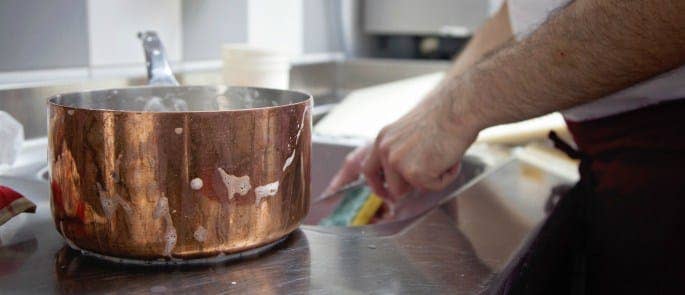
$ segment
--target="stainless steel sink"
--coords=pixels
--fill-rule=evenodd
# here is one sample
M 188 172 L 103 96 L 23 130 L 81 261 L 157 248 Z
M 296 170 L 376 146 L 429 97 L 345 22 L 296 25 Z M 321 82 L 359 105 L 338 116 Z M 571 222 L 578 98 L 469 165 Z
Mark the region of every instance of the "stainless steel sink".
M 282 293 L 348 294 L 387 293 L 437 293 L 472 294 L 481 292 L 506 265 L 527 236 L 545 215 L 544 205 L 553 187 L 566 181 L 533 166 L 514 160 L 507 160 L 495 165 L 476 153 L 471 153 L 465 162 L 464 175 L 448 193 L 424 197 L 425 204 L 438 207 L 418 215 L 384 224 L 358 227 L 327 227 L 304 225 L 279 246 L 260 257 L 226 264 L 164 268 L 150 268 L 118 265 L 91 258 L 69 249 L 54 228 L 50 216 L 48 183 L 37 178 L 37 168 L 22 179 L 0 177 L 0 182 L 14 186 L 38 205 L 36 214 L 23 214 L 0 227 L 0 252 L 5 253 L 0 262 L 12 266 L 0 275 L 0 284 L 21 294 L 114 292 L 147 293 L 156 290 L 184 293 L 215 293 L 219 291 Z M 355 144 L 337 143 L 316 139 L 313 147 L 312 188 L 316 196 L 323 189 L 345 155 Z M 315 200 L 311 212 L 319 210 Z
M 462 191 L 480 179 L 484 172 L 490 167 L 476 156 L 467 154 L 463 161 L 459 177 L 443 191 L 437 192 L 417 194 L 411 194 L 397 208 L 394 217 L 385 219 L 378 224 L 363 226 L 379 235 L 390 235 L 395 234 L 408 226 L 420 216 L 455 197 Z M 351 140 L 329 139 L 325 140 L 320 136 L 316 136 L 312 144 L 312 177 L 311 181 L 312 197 L 310 212 L 303 224 L 316 226 L 323 217 L 328 216 L 340 201 L 341 196 L 337 196 L 324 200 L 318 199 L 342 164 L 346 155 L 358 146 L 358 142 Z M 16 179 L 33 180 L 38 180 L 42 182 L 47 182 L 49 178 L 49 172 L 47 167 L 34 166 L 34 170 L 27 170 L 24 175 L 15 175 Z M 324 227 L 319 231 L 328 231 Z
M 446 70 L 449 62 L 417 61 L 374 59 L 356 59 L 343 61 L 296 65 L 291 70 L 291 88 L 311 93 L 315 98 L 315 107 L 312 114 L 314 123 L 324 117 L 330 109 L 350 91 L 361 88 L 433 72 Z M 4 108 L 15 116 L 24 124 L 27 138 L 45 136 L 44 108 L 44 98 L 52 94 L 74 91 L 82 91 L 88 89 L 131 86 L 144 84 L 146 79 L 142 78 L 102 80 L 76 84 L 54 85 L 26 88 L 0 90 L 0 109 Z M 330 139 L 315 134 L 313 151 L 312 192 L 314 197 L 319 196 L 341 164 L 345 155 L 362 142 L 354 139 Z M 428 202 L 416 202 L 405 207 L 411 210 L 399 211 L 399 218 L 395 223 L 400 224 L 417 216 L 449 198 L 450 194 L 466 186 L 485 170 L 483 164 L 472 156 L 465 162 L 462 177 L 445 192 L 422 197 L 430 198 Z M 220 71 L 180 73 L 177 79 L 183 84 L 222 84 Z M 47 182 L 49 176 L 44 158 L 10 176 L 34 181 Z M 320 216 L 332 208 L 315 200 L 312 207 L 312 216 Z M 319 222 L 313 218 L 309 218 L 311 225 Z M 45 157 L 43 152 L 39 157 Z
M 476 156 L 467 155 L 462 162 L 462 169 L 457 179 L 443 191 L 426 193 L 411 193 L 397 206 L 393 217 L 384 219 L 378 223 L 361 227 L 368 231 L 372 231 L 379 236 L 393 235 L 409 226 L 423 214 L 447 202 L 479 179 L 487 169 L 487 165 Z M 308 225 L 317 226 L 321 219 L 329 215 L 341 200 L 342 196 L 338 195 L 324 200 L 319 197 L 343 162 L 346 155 L 356 147 L 356 145 L 342 142 L 323 142 L 314 140 L 312 154 L 312 203 L 310 212 L 304 222 Z M 320 231 L 328 231 L 330 228 L 316 227 Z
M 149 293 L 159 291 L 181 293 L 231 293 L 350 294 L 420 294 L 429 293 L 472 294 L 482 292 L 505 267 L 525 239 L 545 216 L 545 204 L 554 186 L 570 182 L 541 169 L 507 157 L 490 148 L 468 150 L 460 179 L 444 192 L 420 195 L 401 218 L 382 224 L 358 227 L 318 227 L 315 216 L 276 248 L 260 257 L 226 264 L 164 268 L 152 268 L 118 265 L 91 258 L 69 249 L 55 229 L 50 216 L 49 185 L 45 178 L 45 147 L 35 153 L 40 159 L 8 176 L 0 177 L 0 183 L 10 184 L 37 204 L 36 214 L 21 214 L 0 227 L 0 260 L 0 264 L 9 266 L 0 275 L 0 286 L 19 294 L 66 293 Z M 447 68 L 445 64 L 408 63 L 374 60 L 297 66 L 293 70 L 293 88 L 306 90 L 314 95 L 319 106 L 335 102 L 353 89 Z M 131 85 L 137 80 L 120 80 L 77 85 L 55 86 L 0 91 L 0 109 L 8 110 L 25 124 L 28 137 L 45 137 L 44 97 L 60 92 Z M 331 209 L 316 200 L 348 152 L 364 141 L 317 136 L 313 137 L 312 164 L 312 214 L 322 214 Z M 213 84 L 220 76 L 216 73 L 189 73 L 180 78 L 187 84 Z

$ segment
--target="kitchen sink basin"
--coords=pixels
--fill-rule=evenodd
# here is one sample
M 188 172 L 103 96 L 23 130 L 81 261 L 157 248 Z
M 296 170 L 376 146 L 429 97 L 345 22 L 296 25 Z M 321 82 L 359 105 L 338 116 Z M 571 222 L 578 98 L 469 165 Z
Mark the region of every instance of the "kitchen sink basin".
M 0 177 L 0 182 L 15 188 L 37 204 L 36 214 L 22 214 L 0 227 L 0 250 L 7 254 L 0 262 L 15 266 L 0 276 L 0 285 L 12 286 L 17 292 L 31 294 L 55 292 L 94 292 L 121 291 L 139 293 L 162 287 L 182 293 L 210 292 L 232 288 L 241 293 L 257 290 L 271 290 L 275 293 L 347 293 L 356 294 L 379 293 L 438 293 L 469 294 L 480 293 L 507 265 L 537 224 L 544 219 L 547 200 L 556 185 L 568 182 L 537 167 L 506 157 L 499 162 L 492 160 L 493 150 L 470 150 L 465 158 L 461 178 L 448 189 L 439 193 L 419 195 L 417 199 L 403 217 L 380 224 L 356 227 L 318 227 L 316 218 L 312 217 L 278 247 L 258 258 L 224 264 L 166 269 L 124 266 L 97 260 L 69 249 L 52 225 L 49 206 L 49 184 L 38 177 L 42 166 L 23 170 L 26 174 Z M 339 166 L 347 153 L 360 143 L 353 140 L 343 142 L 315 137 L 312 152 L 312 184 L 313 198 L 311 215 L 331 209 L 322 205 L 317 198 Z
M 327 138 L 317 134 L 313 139 L 312 150 L 311 208 L 309 214 L 304 220 L 304 224 L 323 232 L 334 232 L 338 234 L 357 234 L 360 229 L 372 231 L 377 235 L 392 235 L 402 231 L 427 212 L 456 197 L 462 191 L 480 179 L 488 170 L 492 170 L 494 165 L 488 164 L 477 155 L 470 154 L 464 157 L 460 174 L 457 179 L 444 190 L 437 192 L 411 193 L 400 203 L 395 208 L 395 214 L 390 218 L 385 218 L 374 224 L 362 226 L 349 232 L 342 229 L 335 229 L 318 225 L 321 219 L 329 215 L 341 200 L 341 195 L 334 196 L 324 200 L 319 198 L 330 181 L 341 166 L 347 154 L 364 142 L 350 138 L 346 139 L 336 138 Z M 18 175 L 11 175 L 15 179 L 48 183 L 49 175 L 47 165 L 34 165 L 25 169 Z
M 321 206 L 319 198 L 329 183 L 332 178 L 341 166 L 346 155 L 360 145 L 363 141 L 352 139 L 326 139 L 321 136 L 315 136 L 312 143 L 312 202 L 313 206 Z M 428 193 L 421 195 L 413 195 L 409 197 L 428 197 L 432 205 L 438 203 L 444 198 L 450 198 L 450 192 L 454 192 L 466 186 L 473 181 L 486 170 L 487 165 L 476 156 L 471 155 L 467 155 L 464 160 L 458 179 L 442 192 L 438 193 Z M 38 167 L 34 165 L 34 169 L 26 171 L 18 178 L 31 179 L 37 179 L 43 181 L 48 181 L 49 177 L 48 166 L 42 166 Z M 317 223 L 320 219 L 312 220 L 308 223 L 313 224 Z M 329 198 L 328 201 L 339 201 L 339 198 Z M 317 207 L 316 210 L 324 210 L 324 208 Z M 405 211 L 399 211 L 398 214 L 403 214 Z M 411 202 L 415 202 L 412 198 Z
M 223 264 L 166 268 L 135 267 L 104 262 L 71 250 L 55 230 L 50 211 L 46 164 L 45 116 L 39 115 L 45 111 L 44 97 L 61 92 L 135 85 L 142 80 L 122 79 L 83 84 L 0 90 L 0 108 L 10 112 L 25 125 L 27 138 L 34 138 L 19 158 L 21 165 L 0 176 L 0 183 L 13 187 L 37 204 L 36 214 L 21 214 L 0 226 L 0 264 L 9 265 L 0 276 L 0 285 L 24 294 L 63 293 L 149 293 L 158 291 L 182 293 L 253 292 L 267 293 L 422 294 L 481 294 L 505 268 L 535 228 L 545 217 L 550 194 L 557 185 L 567 185 L 569 181 L 543 169 L 512 158 L 493 147 L 472 147 L 465 158 L 460 178 L 444 191 L 417 195 L 397 210 L 396 217 L 383 223 L 357 227 L 326 227 L 317 225 L 322 216 L 328 214 L 338 200 L 330 198 L 331 204 L 321 201 L 319 197 L 349 151 L 366 142 L 353 138 L 327 138 L 322 135 L 313 134 L 311 183 L 312 197 L 310 214 L 304 224 L 277 247 L 257 258 Z M 358 60 L 294 66 L 291 75 L 291 88 L 312 93 L 317 107 L 312 113 L 316 120 L 326 115 L 326 105 L 335 104 L 351 90 L 446 69 L 449 63 L 437 64 L 380 60 Z M 206 73 L 189 73 L 180 75 L 179 80 L 186 84 L 216 84 L 221 74 L 215 71 Z
M 488 166 L 475 155 L 467 155 L 462 162 L 462 167 L 458 178 L 444 190 L 436 192 L 412 192 L 396 205 L 393 216 L 384 218 L 376 223 L 359 227 L 372 231 L 377 235 L 390 235 L 395 234 L 409 226 L 422 215 L 455 197 L 462 191 L 477 181 L 487 170 Z M 309 214 L 304 222 L 306 225 L 317 226 L 322 219 L 331 214 L 342 198 L 342 194 L 335 195 L 324 199 L 320 198 L 323 191 L 342 164 L 347 154 L 358 146 L 354 144 L 337 142 L 325 142 L 314 140 L 312 151 L 312 203 Z M 324 232 L 329 229 L 321 227 Z M 338 235 L 345 231 L 338 231 Z M 355 230 L 349 233 L 354 234 Z

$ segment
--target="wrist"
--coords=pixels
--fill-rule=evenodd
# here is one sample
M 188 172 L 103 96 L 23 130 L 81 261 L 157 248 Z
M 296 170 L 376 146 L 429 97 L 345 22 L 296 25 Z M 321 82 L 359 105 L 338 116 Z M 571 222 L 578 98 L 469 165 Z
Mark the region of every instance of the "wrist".
M 471 70 L 457 77 L 446 79 L 445 88 L 445 97 L 450 102 L 447 109 L 451 123 L 456 126 L 461 130 L 468 130 L 476 134 L 482 130 L 493 125 L 490 121 L 488 113 L 484 108 L 483 102 L 479 95 L 482 95 L 482 91 L 479 91 L 477 86 L 472 78 Z

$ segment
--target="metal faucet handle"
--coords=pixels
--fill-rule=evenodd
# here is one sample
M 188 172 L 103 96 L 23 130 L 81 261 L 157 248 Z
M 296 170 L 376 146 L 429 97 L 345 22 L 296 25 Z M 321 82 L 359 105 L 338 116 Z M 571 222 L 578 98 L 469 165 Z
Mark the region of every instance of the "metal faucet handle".
M 178 86 L 179 84 L 175 78 L 167 60 L 164 47 L 156 32 L 154 31 L 147 31 L 143 32 L 139 32 L 137 36 L 142 42 L 145 55 L 147 72 L 148 75 L 149 85 L 161 85 Z

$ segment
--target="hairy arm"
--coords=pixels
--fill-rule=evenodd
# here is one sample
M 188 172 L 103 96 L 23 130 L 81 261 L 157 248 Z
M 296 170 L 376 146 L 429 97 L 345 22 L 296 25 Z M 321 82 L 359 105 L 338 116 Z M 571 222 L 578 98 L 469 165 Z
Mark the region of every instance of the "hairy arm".
M 685 63 L 685 0 L 577 0 L 559 11 L 529 37 L 502 50 L 482 61 L 461 75 L 450 75 L 435 91 L 450 101 L 451 110 L 457 123 L 470 125 L 477 130 L 498 124 L 516 121 L 575 106 L 607 95 L 659 74 L 675 68 Z
M 498 11 L 480 27 L 477 30 L 467 45 L 460 53 L 457 57 L 450 71 L 450 75 L 455 76 L 462 74 L 475 64 L 491 53 L 502 47 L 506 44 L 513 40 L 513 36 L 509 18 L 508 6 L 506 1 Z
M 528 38 L 497 51 L 463 72 L 454 70 L 416 107 L 397 121 L 387 126 L 380 132 L 363 165 L 363 172 L 369 184 L 378 195 L 391 199 L 401 196 L 412 188 L 432 190 L 442 189 L 457 178 L 461 157 L 481 129 L 493 125 L 521 120 L 564 109 L 599 98 L 679 66 L 685 63 L 685 0 L 577 0 L 560 10 Z
M 494 15 L 479 28 L 477 30 L 467 45 L 458 56 L 449 72 L 448 77 L 454 77 L 462 74 L 479 61 L 498 49 L 503 47 L 509 41 L 514 39 L 510 25 L 508 7 L 505 2 L 498 12 Z M 362 170 L 362 163 L 371 149 L 370 145 L 358 149 L 348 155 L 343 166 L 332 180 L 324 194 L 336 191 L 344 185 L 358 178 L 359 175 Z

